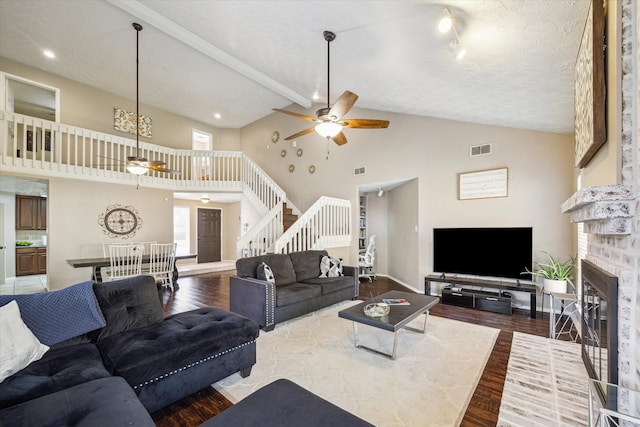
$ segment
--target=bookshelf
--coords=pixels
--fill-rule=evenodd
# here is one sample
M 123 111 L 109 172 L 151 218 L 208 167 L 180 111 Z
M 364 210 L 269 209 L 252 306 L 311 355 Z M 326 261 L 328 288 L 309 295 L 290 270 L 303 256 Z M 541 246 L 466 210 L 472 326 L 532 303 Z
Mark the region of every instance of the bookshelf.
M 366 221 L 367 221 L 366 214 L 366 207 L 367 199 L 366 194 L 360 194 L 359 199 L 359 250 L 361 251 L 366 250 L 367 245 Z

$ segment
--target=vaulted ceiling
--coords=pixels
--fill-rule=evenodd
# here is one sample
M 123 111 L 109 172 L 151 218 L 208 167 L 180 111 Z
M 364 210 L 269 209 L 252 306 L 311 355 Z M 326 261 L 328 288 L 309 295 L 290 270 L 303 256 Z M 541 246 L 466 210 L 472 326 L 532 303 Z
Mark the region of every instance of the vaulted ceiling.
M 559 133 L 573 133 L 573 69 L 590 1 L 584 0 L 315 1 L 67 0 L 1 0 L 0 5 L 0 56 L 135 100 L 135 32 L 131 22 L 138 22 L 145 27 L 140 34 L 140 101 L 218 127 L 239 128 L 272 113 L 272 108 L 284 108 L 293 103 L 308 108 L 314 103 L 327 103 L 327 47 L 322 32 L 329 29 L 338 35 L 331 45 L 331 101 L 347 89 L 360 95 L 357 107 Z M 445 6 L 450 10 L 466 55 L 462 60 L 455 59 L 451 46 L 453 35 L 439 33 L 436 26 Z M 55 52 L 55 60 L 43 57 L 43 48 Z

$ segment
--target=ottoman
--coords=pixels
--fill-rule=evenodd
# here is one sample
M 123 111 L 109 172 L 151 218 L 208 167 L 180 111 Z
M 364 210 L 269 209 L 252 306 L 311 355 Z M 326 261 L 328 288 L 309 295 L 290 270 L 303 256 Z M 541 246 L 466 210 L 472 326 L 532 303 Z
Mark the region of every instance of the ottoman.
M 297 427 L 301 426 L 310 427 L 373 427 L 373 425 L 344 410 L 286 379 L 279 379 L 253 393 L 235 405 L 212 418 L 201 425 L 201 427 L 250 427 L 254 426 L 267 427 Z

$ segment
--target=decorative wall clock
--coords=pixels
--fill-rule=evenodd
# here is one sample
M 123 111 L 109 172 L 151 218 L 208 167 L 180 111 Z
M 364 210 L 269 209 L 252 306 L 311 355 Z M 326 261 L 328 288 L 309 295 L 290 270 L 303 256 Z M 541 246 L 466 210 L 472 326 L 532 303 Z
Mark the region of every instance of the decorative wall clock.
M 98 220 L 98 224 L 103 227 L 103 233 L 111 237 L 120 237 L 126 239 L 134 236 L 137 231 L 142 227 L 142 221 L 136 209 L 131 206 L 123 206 L 118 204 L 114 204 L 107 207 L 105 212 L 100 214 Z

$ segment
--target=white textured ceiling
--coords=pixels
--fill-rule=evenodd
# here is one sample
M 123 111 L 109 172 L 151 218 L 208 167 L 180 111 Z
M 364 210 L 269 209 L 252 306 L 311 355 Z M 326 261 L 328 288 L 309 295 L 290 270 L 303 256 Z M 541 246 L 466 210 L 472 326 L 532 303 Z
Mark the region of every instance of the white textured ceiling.
M 140 102 L 170 111 L 219 127 L 239 128 L 272 113 L 271 108 L 284 108 L 294 102 L 308 108 L 317 94 L 320 102 L 326 102 L 326 43 L 321 34 L 326 29 L 338 34 L 331 46 L 331 101 L 347 89 L 359 95 L 357 107 L 560 133 L 573 133 L 573 68 L 588 8 L 589 0 L 463 0 L 435 1 L 283 1 L 107 0 L 0 0 L 0 56 L 130 98 L 135 99 L 135 33 L 130 24 L 137 21 L 145 27 L 140 34 Z M 444 5 L 458 18 L 456 25 L 468 55 L 458 62 L 450 51 L 451 36 L 438 33 L 436 27 Z M 41 54 L 42 49 L 52 49 L 58 57 L 50 61 Z

